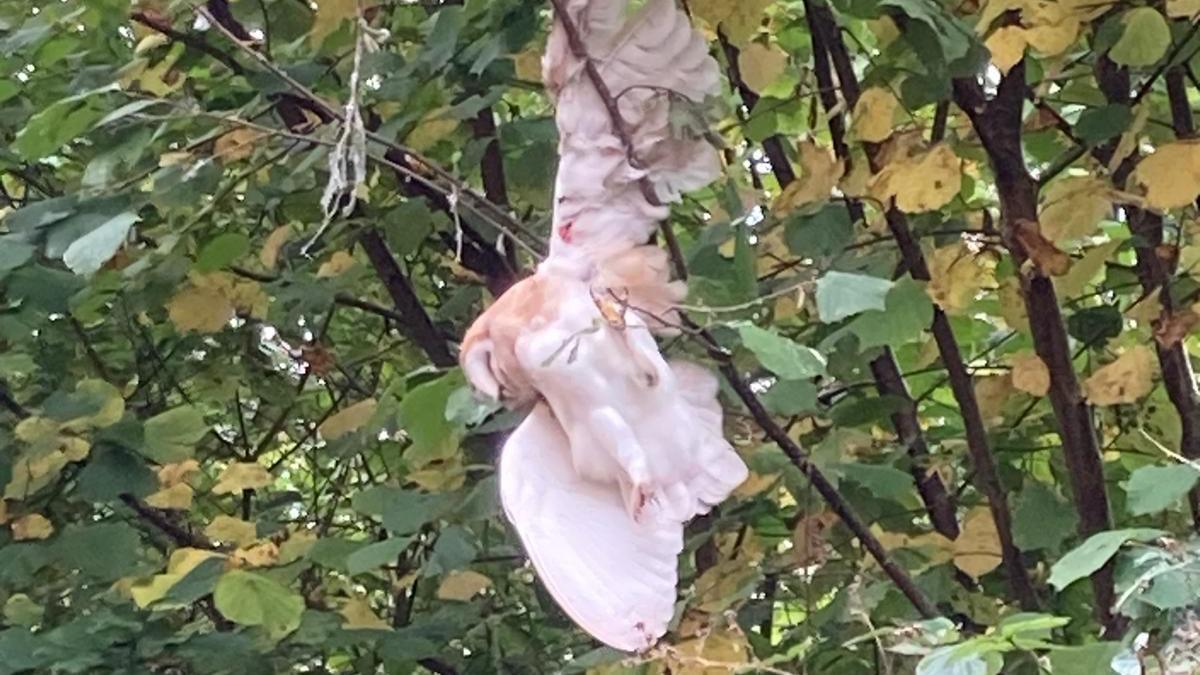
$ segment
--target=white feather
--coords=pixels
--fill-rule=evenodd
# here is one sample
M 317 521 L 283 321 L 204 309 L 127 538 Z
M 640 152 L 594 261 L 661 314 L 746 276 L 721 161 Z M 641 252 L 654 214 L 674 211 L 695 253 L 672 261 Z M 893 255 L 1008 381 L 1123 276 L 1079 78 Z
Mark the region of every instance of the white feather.
M 568 439 L 544 403 L 538 404 L 504 445 L 500 461 L 500 493 L 505 513 L 516 529 L 542 582 L 572 620 L 601 641 L 620 650 L 637 651 L 653 645 L 665 632 L 675 610 L 678 553 L 682 547 L 682 524 L 661 521 L 637 523 L 628 517 L 616 485 L 584 480 L 573 469 Z
M 630 513 L 636 518 L 659 517 L 680 523 L 705 512 L 728 496 L 749 475 L 745 464 L 723 437 L 721 409 L 716 400 L 716 380 L 697 366 L 666 363 L 643 320 L 635 312 L 624 312 L 624 328 L 610 326 L 594 302 L 587 282 L 557 276 L 559 307 L 554 318 L 524 333 L 515 345 L 516 357 L 543 399 L 549 404 L 570 442 L 574 467 L 582 478 L 606 482 L 619 482 Z

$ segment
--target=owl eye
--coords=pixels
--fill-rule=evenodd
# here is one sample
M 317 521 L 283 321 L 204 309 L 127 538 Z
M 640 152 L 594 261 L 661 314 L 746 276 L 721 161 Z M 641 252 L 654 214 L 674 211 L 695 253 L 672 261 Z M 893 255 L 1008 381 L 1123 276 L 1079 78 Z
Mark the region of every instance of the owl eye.
M 566 223 L 565 223 L 558 228 L 557 232 L 560 238 L 566 243 L 571 243 L 573 226 L 575 222 L 571 221 Z

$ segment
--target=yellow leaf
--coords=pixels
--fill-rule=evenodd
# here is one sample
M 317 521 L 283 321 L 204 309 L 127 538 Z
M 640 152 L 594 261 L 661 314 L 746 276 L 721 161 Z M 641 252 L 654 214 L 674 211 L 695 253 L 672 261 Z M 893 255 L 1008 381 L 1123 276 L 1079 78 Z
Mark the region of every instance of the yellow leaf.
M 19 440 L 32 445 L 40 445 L 49 441 L 55 441 L 61 426 L 60 422 L 44 417 L 32 416 L 19 421 L 14 430 L 14 435 Z
M 367 600 L 362 598 L 353 598 L 348 600 L 340 607 L 339 612 L 343 618 L 343 628 L 353 629 L 390 630 L 390 626 L 374 612 Z
M 763 22 L 766 8 L 771 4 L 772 0 L 692 0 L 689 4 L 693 16 L 706 22 L 714 31 L 719 28 L 732 44 L 739 47 L 744 45 L 757 34 Z
M 314 14 L 313 21 L 308 37 L 311 45 L 318 48 L 327 36 L 337 30 L 343 21 L 353 19 L 357 14 L 357 0 L 317 0 L 317 8 Z
M 1166 9 L 1167 15 L 1171 18 L 1190 18 L 1200 14 L 1200 0 L 1166 0 Z
M 539 82 L 542 78 L 542 56 L 543 48 L 539 46 L 534 46 L 512 56 L 515 73 L 518 79 L 530 82 Z
M 128 594 L 138 606 L 144 609 L 161 599 L 181 580 L 201 563 L 210 558 L 224 558 L 221 554 L 211 551 L 192 548 L 181 548 L 172 553 L 168 562 L 166 573 L 134 581 L 128 587 Z
M 452 571 L 444 578 L 437 590 L 437 598 L 444 600 L 467 601 L 491 586 L 493 582 L 487 576 L 470 570 Z
M 1072 299 L 1084 291 L 1104 268 L 1105 264 L 1122 244 L 1122 241 L 1111 241 L 1089 249 L 1081 258 L 1074 262 L 1071 268 L 1066 275 L 1054 279 L 1054 286 L 1061 299 Z
M 945 311 L 950 314 L 960 313 L 970 306 L 976 295 L 984 286 L 994 283 L 991 266 L 985 259 L 968 249 L 964 242 L 960 241 L 934 250 L 928 257 L 931 280 L 926 286 L 926 291 L 930 298 Z
M 341 410 L 324 421 L 318 429 L 322 437 L 327 440 L 335 440 L 360 428 L 367 423 L 374 414 L 377 404 L 375 398 L 367 398 Z
M 260 541 L 235 550 L 231 557 L 235 564 L 239 566 L 262 567 L 275 565 L 279 562 L 280 550 L 276 544 L 270 541 Z
M 65 436 L 60 438 L 61 446 L 61 451 L 65 459 L 70 462 L 82 461 L 90 454 L 91 444 L 85 439 L 75 437 Z
M 1047 56 L 1054 56 L 1062 53 L 1072 46 L 1078 39 L 1082 25 L 1081 21 L 1072 17 L 1066 17 L 1059 21 L 1039 24 L 1034 25 L 1025 31 L 1025 40 L 1038 52 Z
M 283 225 L 274 229 L 267 238 L 259 255 L 260 262 L 269 270 L 273 270 L 277 267 L 279 253 L 284 244 L 288 241 L 291 235 L 291 228 L 287 225 Z
M 245 127 L 239 127 L 217 138 L 214 145 L 214 157 L 224 162 L 232 162 L 244 159 L 252 154 L 264 135 L 260 130 Z
M 1150 392 L 1153 387 L 1153 381 L 1155 358 L 1153 351 L 1144 345 L 1138 345 L 1128 349 L 1114 361 L 1096 370 L 1083 384 L 1084 395 L 1091 404 L 1103 406 L 1134 403 Z
M 985 45 L 991 54 L 992 63 L 1005 75 L 1024 57 L 1024 52 L 1027 45 L 1025 30 L 1018 26 L 1004 26 L 993 32 L 986 41 Z
M 761 493 L 771 487 L 778 481 L 780 474 L 777 472 L 760 474 L 751 470 L 747 479 L 736 488 L 731 495 L 738 499 L 747 499 Z
M 292 533 L 282 544 L 279 549 L 279 564 L 285 565 L 295 561 L 305 556 L 318 540 L 318 536 L 316 532 L 308 530 L 301 530 Z
M 765 89 L 784 73 L 788 65 L 788 54 L 775 45 L 758 42 L 754 42 L 741 49 L 738 59 L 740 71 L 743 79 L 752 90 L 759 92 Z
M 877 44 L 881 48 L 891 44 L 900 36 L 900 31 L 895 22 L 889 17 L 885 15 L 876 19 L 871 19 L 866 22 L 869 30 L 875 35 Z
M 54 528 L 51 522 L 40 514 L 35 513 L 24 516 L 13 521 L 10 525 L 13 539 L 17 541 L 32 540 L 45 540 L 53 534 Z
M 860 159 L 855 159 L 849 172 L 842 177 L 839 182 L 839 188 L 844 195 L 851 197 L 866 197 L 869 193 L 869 187 L 872 176 L 868 160 L 864 157 Z
M 331 256 L 329 260 L 320 265 L 317 275 L 320 278 L 334 277 L 339 275 L 354 266 L 355 262 L 349 251 L 337 251 Z
M 157 469 L 157 476 L 160 487 L 168 488 L 187 481 L 200 471 L 200 466 L 197 460 L 193 459 L 188 459 L 178 463 L 163 465 Z
M 1149 120 L 1151 109 L 1150 101 L 1146 100 L 1135 107 L 1134 117 L 1129 127 L 1121 136 L 1117 146 L 1108 162 L 1107 169 L 1110 174 L 1115 173 L 1123 162 L 1138 148 L 1139 138 Z
M 1158 209 L 1168 209 L 1186 206 L 1194 202 L 1200 194 L 1200 141 L 1175 141 L 1158 147 L 1153 154 L 1141 160 L 1136 167 L 1132 180 L 1144 189 L 1145 198 L 1148 205 Z
M 409 472 L 405 477 L 410 481 L 429 492 L 440 492 L 456 490 L 462 487 L 465 482 L 465 469 L 462 464 L 461 456 L 456 455 L 447 460 L 442 460 L 426 463 L 422 469 Z
M 446 116 L 448 108 L 438 108 L 425 114 L 413 129 L 408 134 L 405 139 L 405 145 L 419 152 L 427 150 L 439 141 L 448 136 L 456 130 L 459 124 L 458 120 Z
M 7 501 L 3 499 L 0 499 L 0 525 L 8 523 L 8 508 Z
M 223 329 L 234 316 L 235 308 L 220 292 L 212 289 L 189 287 L 174 295 L 167 304 L 169 318 L 179 331 L 186 332 L 214 333 Z
M 980 377 L 975 378 L 974 387 L 974 393 L 980 409 L 981 417 L 987 426 L 994 426 L 1003 421 L 1003 407 L 1014 390 L 1010 375 L 1005 374 Z
M 206 536 L 211 539 L 240 546 L 248 544 L 257 538 L 257 528 L 255 523 L 249 522 L 227 515 L 219 515 L 204 530 Z
M 221 474 L 212 489 L 213 494 L 224 494 L 237 493 L 244 490 L 261 488 L 271 484 L 274 479 L 265 467 L 255 462 L 231 463 Z
M 906 156 L 898 157 L 888 164 L 871 180 L 871 191 L 879 201 L 886 202 L 894 197 L 897 208 L 910 214 L 935 210 L 949 203 L 960 192 L 962 176 L 962 162 L 947 144 L 941 143 L 926 151 Z
M 872 87 L 862 92 L 854 108 L 852 130 L 860 140 L 873 143 L 881 142 L 890 137 L 893 131 L 893 121 L 895 113 L 901 104 L 889 88 L 881 87 Z
M 932 532 L 916 535 L 890 532 L 881 530 L 876 526 L 872 528 L 880 541 L 888 551 L 900 548 L 908 549 L 920 552 L 926 559 L 927 565 L 937 565 L 950 561 L 953 557 L 953 542 L 937 532 Z
M 726 675 L 730 673 L 743 672 L 750 662 L 752 655 L 749 645 L 743 633 L 734 626 L 702 633 L 697 637 L 678 643 L 666 659 L 672 675 Z
M 972 577 L 977 579 L 998 567 L 1001 563 L 1001 548 L 998 531 L 989 509 L 985 506 L 972 508 L 965 518 L 960 536 L 953 542 L 954 560 L 955 566 Z
M 1014 277 L 1009 277 L 1000 283 L 998 294 L 1000 305 L 1000 315 L 1008 326 L 1015 330 L 1027 333 L 1030 331 L 1027 311 L 1019 281 Z
M 1036 353 L 1030 351 L 1017 354 L 1011 358 L 1012 370 L 1011 374 L 1012 384 L 1015 388 L 1035 396 L 1045 396 L 1050 386 L 1050 374 L 1046 365 Z
M 1099 223 L 1112 215 L 1111 190 L 1107 181 L 1099 177 L 1087 176 L 1072 176 L 1055 181 L 1043 191 L 1039 219 L 1042 233 L 1049 240 L 1058 243 L 1072 241 L 1094 234 Z
M 174 574 L 161 574 L 137 581 L 131 584 L 129 588 L 130 595 L 137 606 L 141 609 L 145 609 L 155 602 L 161 599 L 182 579 L 182 575 Z
M 173 152 L 166 152 L 159 156 L 159 167 L 167 167 L 174 166 L 190 162 L 192 159 L 192 153 L 185 151 L 177 151 Z
M 188 485 L 184 483 L 180 483 L 161 490 L 146 497 L 146 503 L 155 508 L 164 509 L 187 510 L 191 507 L 195 491 Z
M 759 571 L 756 567 L 749 565 L 743 557 L 724 559 L 704 572 L 695 582 L 695 607 L 702 612 L 718 613 L 745 599 L 741 594 L 757 578 Z
M 186 547 L 178 549 L 171 554 L 168 561 L 167 572 L 181 577 L 187 574 L 204 561 L 214 557 L 221 558 L 226 557 L 215 551 Z
M 1151 293 L 1141 298 L 1123 313 L 1126 317 L 1135 321 L 1144 326 L 1149 326 L 1159 319 L 1163 313 L 1163 306 L 1160 299 L 1161 287 L 1154 289 Z
M 779 218 L 802 206 L 827 200 L 843 175 L 844 167 L 829 148 L 819 146 L 810 141 L 804 141 L 798 144 L 799 163 L 801 168 L 801 175 L 788 185 L 772 204 L 772 213 Z

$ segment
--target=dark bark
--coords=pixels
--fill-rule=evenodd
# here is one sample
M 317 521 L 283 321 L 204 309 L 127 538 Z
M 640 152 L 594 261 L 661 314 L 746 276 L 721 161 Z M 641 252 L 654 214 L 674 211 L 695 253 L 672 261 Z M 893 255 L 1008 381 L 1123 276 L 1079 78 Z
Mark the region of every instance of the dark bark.
M 963 421 L 969 454 L 973 467 L 973 482 L 980 493 L 985 496 L 1000 539 L 1003 562 L 1010 586 L 1024 609 L 1033 610 L 1039 606 L 1037 594 L 1014 540 L 1011 513 L 1004 488 L 999 479 L 997 468 L 974 390 L 973 382 L 947 316 L 941 308 L 935 306 L 931 329 Z M 860 89 L 846 46 L 829 6 L 815 2 L 806 2 L 806 14 L 814 40 L 814 58 L 820 52 L 825 52 L 839 78 L 847 107 L 852 109 L 859 97 Z M 885 220 L 898 247 L 905 270 L 916 280 L 929 281 L 931 276 L 921 248 L 903 213 L 891 206 L 885 213 Z M 938 141 L 944 132 L 949 104 L 938 104 L 932 138 Z M 864 144 L 873 173 L 881 169 L 877 160 L 879 147 L 873 144 Z M 823 102 L 828 111 L 838 103 L 835 96 Z M 872 369 L 879 382 L 879 370 L 873 362 Z M 824 79 L 831 79 L 826 65 Z M 824 69 L 817 67 L 819 79 Z M 831 134 L 834 129 L 831 119 Z
M 422 305 L 406 275 L 390 252 L 382 234 L 375 228 L 364 230 L 360 236 L 360 241 L 378 277 L 384 285 L 393 301 L 396 310 L 405 320 L 397 327 L 424 351 L 434 365 L 443 368 L 453 367 L 457 362 L 450 349 L 448 340 L 434 324 Z
M 1083 398 L 1072 362 L 1072 354 L 1057 296 L 1051 279 L 1034 268 L 1020 274 L 1021 291 L 1029 320 L 1035 351 L 1048 368 L 1051 382 L 1048 394 L 1058 427 L 1074 503 L 1079 515 L 1079 535 L 1085 537 L 1112 528 L 1101 457 L 1089 406 Z M 1000 200 L 1003 238 L 1014 259 L 1014 267 L 1024 271 L 1028 256 L 1017 236 L 1023 221 L 1038 222 L 1038 185 L 1026 168 L 1021 144 L 1023 103 L 1025 98 L 1025 69 L 1022 61 L 1003 78 L 994 97 L 987 101 L 975 80 L 955 80 L 954 86 L 955 101 L 969 118 L 990 159 Z M 1120 635 L 1124 622 L 1111 611 L 1114 600 L 1113 567 L 1110 562 L 1091 576 L 1096 616 L 1110 637 Z
M 1191 359 L 1180 340 L 1167 344 L 1156 341 L 1155 346 L 1165 389 L 1180 421 L 1181 429 L 1180 452 L 1189 459 L 1200 459 L 1200 394 L 1197 390 Z M 1125 203 L 1122 207 L 1134 238 L 1136 257 L 1135 271 L 1145 294 L 1158 292 L 1163 311 L 1160 321 L 1170 321 L 1175 309 L 1171 296 L 1172 263 L 1160 256 L 1160 248 L 1164 243 L 1163 221 L 1161 215 Z M 1184 68 L 1176 66 L 1166 71 L 1165 77 L 1173 127 L 1178 140 L 1190 138 L 1195 134 L 1194 122 L 1187 96 Z M 1101 57 L 1097 63 L 1096 78 L 1109 103 L 1129 103 L 1129 72 L 1106 57 Z M 1200 485 L 1189 492 L 1188 499 L 1195 529 L 1200 532 Z M 1114 142 L 1098 148 L 1094 153 L 1103 161 L 1110 159 L 1115 146 Z M 1139 155 L 1135 152 L 1130 161 L 1122 164 L 1131 166 Z
M 739 58 L 740 52 L 725 36 L 723 32 L 718 31 L 718 38 L 726 61 L 728 77 L 739 94 L 747 115 L 752 114 L 760 96 L 744 80 L 740 71 Z M 769 161 L 772 171 L 781 187 L 786 185 L 796 178 L 785 150 L 783 137 L 776 135 L 772 135 L 762 141 L 763 150 Z

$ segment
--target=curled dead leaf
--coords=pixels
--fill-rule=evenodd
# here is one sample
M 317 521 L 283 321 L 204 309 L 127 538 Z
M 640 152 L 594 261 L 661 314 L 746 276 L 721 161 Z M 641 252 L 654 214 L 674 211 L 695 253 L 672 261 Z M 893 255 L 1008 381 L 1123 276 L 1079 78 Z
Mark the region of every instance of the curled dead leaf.
M 1042 235 L 1039 224 L 1035 221 L 1025 219 L 1017 220 L 1014 226 L 1014 236 L 1028 257 L 1028 261 L 1043 275 L 1056 276 L 1062 276 L 1069 271 L 1071 264 L 1071 258 Z

